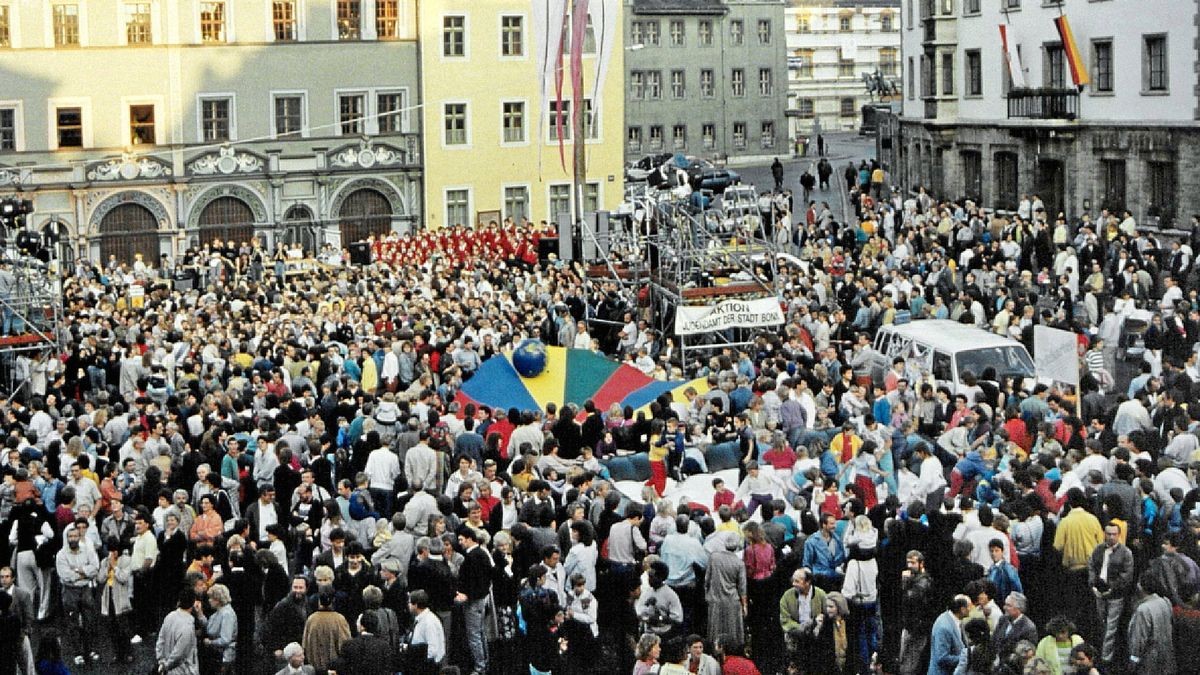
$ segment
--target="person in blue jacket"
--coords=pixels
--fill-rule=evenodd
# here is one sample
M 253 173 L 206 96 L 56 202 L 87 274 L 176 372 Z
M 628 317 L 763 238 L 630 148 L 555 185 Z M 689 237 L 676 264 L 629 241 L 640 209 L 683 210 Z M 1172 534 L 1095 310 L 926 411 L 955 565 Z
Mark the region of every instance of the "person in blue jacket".
M 842 583 L 846 554 L 841 539 L 836 536 L 837 519 L 833 514 L 827 513 L 822 516 L 820 530 L 806 540 L 803 551 L 802 566 L 812 570 L 815 585 L 827 592 L 840 591 Z
M 953 675 L 959 663 L 959 656 L 965 649 L 960 622 L 967 617 L 972 608 L 972 601 L 965 595 L 960 594 L 954 596 L 946 610 L 935 620 L 932 631 L 930 646 L 930 659 L 927 675 Z

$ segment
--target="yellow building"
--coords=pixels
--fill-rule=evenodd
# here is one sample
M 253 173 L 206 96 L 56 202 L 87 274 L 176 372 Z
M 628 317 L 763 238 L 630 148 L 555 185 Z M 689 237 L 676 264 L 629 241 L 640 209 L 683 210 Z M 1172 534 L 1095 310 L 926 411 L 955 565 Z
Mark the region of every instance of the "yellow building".
M 556 125 L 551 123 L 552 99 L 542 106 L 536 53 L 541 41 L 533 35 L 529 0 L 421 0 L 418 13 L 424 140 L 424 201 L 427 226 L 432 229 L 508 217 L 551 221 L 553 214 L 572 211 L 572 149 L 570 123 L 566 123 L 565 170 L 560 160 Z M 597 106 L 585 98 L 586 144 L 586 182 L 583 211 L 615 208 L 623 197 L 623 43 L 619 29 Z M 597 54 L 590 29 L 584 53 L 585 92 L 593 92 Z M 569 109 L 570 86 L 567 74 L 562 94 Z

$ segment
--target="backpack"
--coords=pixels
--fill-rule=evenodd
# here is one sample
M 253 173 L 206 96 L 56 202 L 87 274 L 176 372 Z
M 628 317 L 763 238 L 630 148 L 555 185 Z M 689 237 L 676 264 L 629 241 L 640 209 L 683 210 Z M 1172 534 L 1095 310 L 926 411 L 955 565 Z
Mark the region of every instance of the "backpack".
M 369 493 L 363 489 L 358 489 L 352 493 L 349 504 L 349 511 L 350 515 L 353 520 L 362 520 L 372 515 L 373 511 L 373 504 Z

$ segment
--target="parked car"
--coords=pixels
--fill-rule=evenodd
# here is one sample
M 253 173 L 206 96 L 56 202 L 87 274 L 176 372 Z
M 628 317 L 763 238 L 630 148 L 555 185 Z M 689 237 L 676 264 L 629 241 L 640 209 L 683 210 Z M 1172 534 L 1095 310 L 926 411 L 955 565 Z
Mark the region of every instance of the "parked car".
M 664 164 L 672 160 L 673 154 L 669 153 L 656 153 L 647 155 L 638 160 L 628 163 L 625 169 L 625 177 L 627 181 L 635 182 L 640 181 L 645 181 L 650 173 L 656 170 Z

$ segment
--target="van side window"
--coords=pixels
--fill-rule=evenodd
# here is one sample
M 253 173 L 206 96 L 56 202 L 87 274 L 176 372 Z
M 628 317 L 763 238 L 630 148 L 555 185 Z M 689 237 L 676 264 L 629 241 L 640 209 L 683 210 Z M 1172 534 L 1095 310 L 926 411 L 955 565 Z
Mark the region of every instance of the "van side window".
M 933 360 L 932 373 L 935 379 L 939 381 L 952 382 L 952 372 L 951 357 L 946 353 L 939 351 L 935 351 Z
M 874 349 L 881 354 L 886 355 L 888 354 L 887 347 L 891 340 L 892 334 L 886 331 L 879 331 L 876 337 Z

